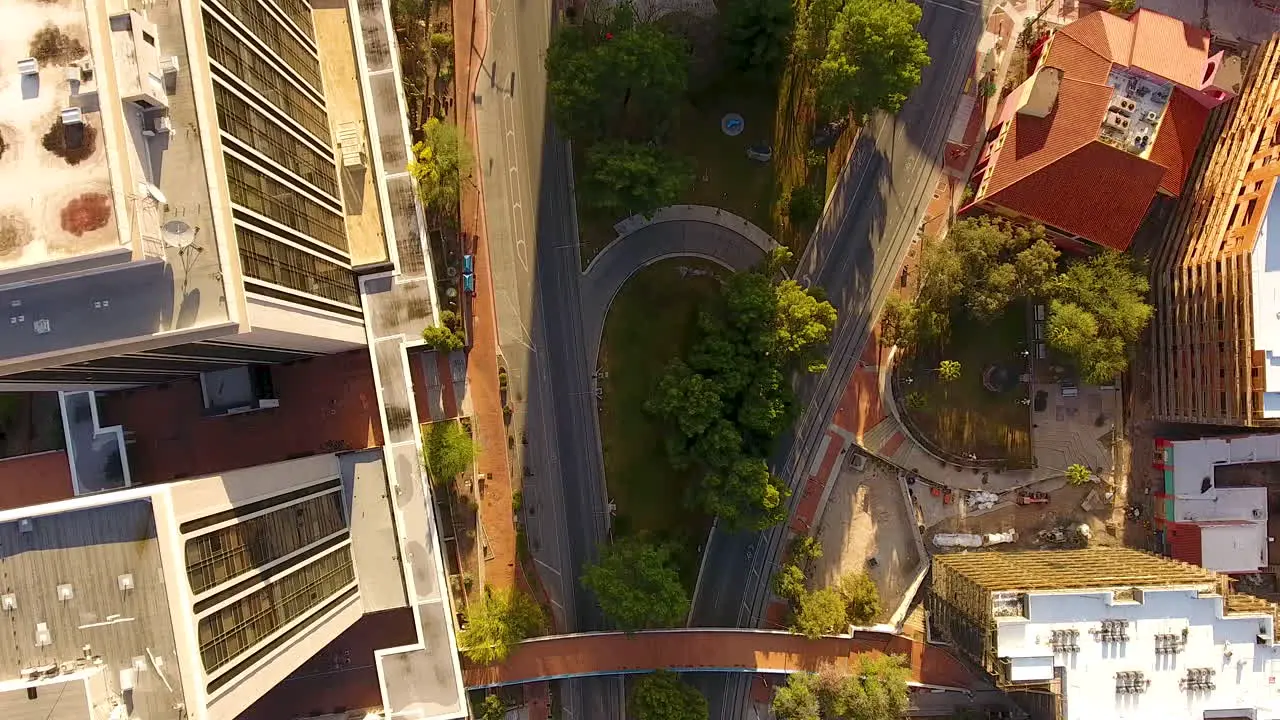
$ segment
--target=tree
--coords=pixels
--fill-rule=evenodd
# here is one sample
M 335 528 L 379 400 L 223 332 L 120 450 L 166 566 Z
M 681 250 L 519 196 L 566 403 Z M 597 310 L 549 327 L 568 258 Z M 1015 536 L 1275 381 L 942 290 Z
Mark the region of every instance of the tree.
M 454 352 L 464 348 L 465 344 L 462 338 L 450 328 L 442 326 L 430 326 L 423 330 L 422 337 L 426 345 L 439 352 Z
M 789 675 L 787 684 L 777 689 L 772 704 L 773 711 L 779 720 L 821 720 L 818 690 L 818 677 L 814 673 L 800 672 Z
M 823 556 L 823 548 L 821 542 L 815 537 L 804 535 L 797 535 L 792 542 L 790 548 L 791 561 L 803 568 L 810 568 L 815 561 Z
M 1043 227 L 1026 228 L 990 215 L 959 220 L 943 240 L 926 245 L 921 260 L 922 285 L 914 315 L 910 320 L 917 335 L 934 334 L 943 326 L 937 317 L 947 315 L 959 303 L 978 320 L 988 320 L 1002 313 L 1014 298 L 1048 295 L 1054 284 L 1058 251 L 1044 239 Z
M 471 150 L 460 129 L 455 125 L 433 117 L 422 126 L 423 139 L 413 145 L 413 157 L 407 168 L 417 183 L 420 196 L 429 209 L 445 218 L 451 218 L 457 214 L 462 181 L 470 179 L 474 161 Z
M 819 300 L 812 291 L 789 279 L 778 284 L 776 288 L 776 308 L 772 352 L 779 352 L 786 358 L 802 356 L 805 352 L 825 344 L 830 340 L 836 319 L 836 311 L 829 302 Z
M 586 568 L 581 583 L 596 594 L 602 610 L 624 630 L 681 626 L 688 615 L 689 601 L 668 547 L 652 544 L 636 539 L 619 540 L 601 550 L 600 562 Z
M 470 467 L 475 458 L 476 448 L 473 440 L 464 427 L 456 421 L 450 420 L 430 424 L 424 438 L 424 460 L 430 475 L 436 483 L 441 484 L 451 481 Z
M 1122 16 L 1127 16 L 1133 13 L 1137 9 L 1137 4 L 1136 0 L 1109 0 L 1108 5 L 1108 11 L 1114 14 Z
M 711 514 L 718 516 L 728 530 L 762 530 L 780 523 L 787 518 L 788 510 L 784 502 L 790 495 L 790 490 L 771 472 L 763 458 L 743 457 L 722 471 L 708 473 L 699 489 L 703 507 Z
M 593 35 L 582 27 L 571 26 L 558 31 L 550 44 L 545 62 L 553 118 L 559 126 L 571 135 L 586 139 L 596 138 L 610 125 L 624 125 L 631 119 L 644 128 L 648 136 L 665 127 L 678 111 L 687 86 L 689 53 L 683 40 L 666 32 L 658 25 L 634 23 L 622 10 L 602 28 L 603 32 Z
M 643 676 L 636 681 L 630 702 L 630 715 L 637 720 L 707 720 L 709 716 L 709 707 L 706 699 L 699 690 L 684 682 L 675 673 L 660 670 Z
M 879 342 L 883 347 L 906 346 L 912 345 L 918 337 L 919 328 L 917 323 L 918 311 L 916 304 L 895 293 L 887 297 L 879 322 Z
M 87 52 L 79 40 L 65 33 L 57 26 L 50 23 L 35 32 L 32 37 L 28 50 L 29 56 L 36 59 L 42 64 L 50 64 L 69 63 L 79 59 Z
M 541 630 L 544 622 L 542 611 L 530 597 L 514 589 L 498 590 L 486 588 L 480 599 L 468 608 L 466 616 L 467 624 L 457 635 L 460 651 L 472 661 L 482 665 L 496 664 L 505 660 L 513 646 Z
M 1050 345 L 1074 358 L 1086 383 L 1108 383 L 1128 367 L 1128 350 L 1138 339 L 1152 316 L 1152 307 L 1144 301 L 1150 287 L 1143 269 L 1131 258 L 1115 251 L 1106 251 L 1085 260 L 1074 262 L 1052 284 L 1054 299 L 1050 302 L 1046 336 Z
M 787 564 L 780 568 L 773 580 L 774 592 L 794 605 L 807 593 L 805 572 L 795 564 Z
M 587 171 L 582 184 L 582 196 L 590 207 L 601 213 L 614 216 L 622 216 L 637 212 L 647 214 L 654 210 L 677 202 L 693 183 L 693 166 L 687 159 L 673 155 L 654 145 L 609 140 L 594 144 L 587 150 Z
M 831 588 L 825 588 L 806 594 L 800 598 L 794 621 L 793 631 L 802 634 L 811 639 L 816 639 L 824 635 L 837 634 L 847 629 L 847 614 L 845 602 L 838 590 Z
M 715 420 L 724 416 L 724 409 L 719 386 L 706 376 L 695 372 L 680 360 L 674 360 L 667 368 L 660 380 L 655 394 L 645 405 L 646 410 L 654 414 L 675 420 L 682 435 L 687 438 L 697 437 L 705 433 Z
M 788 194 L 786 203 L 788 220 L 793 228 L 808 228 L 820 218 L 823 208 L 823 199 L 818 190 L 808 184 L 804 184 L 791 189 Z
M 905 657 L 898 655 L 865 655 L 860 655 L 847 671 L 832 665 L 826 665 L 818 670 L 817 693 L 823 716 L 848 720 L 879 720 L 902 717 L 909 706 L 909 692 L 907 684 L 910 674 Z
M 837 588 L 846 606 L 847 617 L 850 623 L 861 626 L 869 625 L 881 612 L 881 607 L 879 593 L 874 581 L 865 573 L 850 573 L 841 577 Z
M 940 381 L 947 383 L 953 382 L 960 378 L 962 370 L 961 364 L 957 361 L 951 360 L 944 360 L 939 363 L 938 374 Z
M 727 59 L 732 66 L 743 72 L 768 78 L 775 76 L 785 63 L 789 51 L 794 22 L 794 10 L 790 0 L 739 0 L 725 6 L 723 22 Z
M 1069 484 L 1076 486 L 1084 485 L 1092 481 L 1093 477 L 1093 473 L 1088 467 L 1078 463 L 1075 463 L 1068 466 L 1065 470 L 1065 475 Z
M 922 16 L 921 8 L 908 0 L 847 0 L 834 16 L 822 58 L 814 73 L 820 104 L 833 116 L 842 116 L 849 112 L 864 116 L 879 108 L 893 114 L 899 110 L 912 90 L 920 83 L 922 70 L 929 65 L 928 44 L 915 28 Z
M 477 709 L 476 716 L 477 720 L 502 720 L 506 717 L 507 708 L 505 704 L 499 696 L 495 694 L 488 694 Z

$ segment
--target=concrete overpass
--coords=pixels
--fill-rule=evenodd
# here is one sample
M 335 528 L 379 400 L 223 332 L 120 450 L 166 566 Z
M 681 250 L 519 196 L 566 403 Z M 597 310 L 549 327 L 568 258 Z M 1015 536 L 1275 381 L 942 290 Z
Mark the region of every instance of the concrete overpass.
M 816 640 L 780 631 L 745 629 L 695 629 L 650 630 L 636 633 L 588 633 L 542 637 L 521 642 L 502 665 L 467 666 L 463 677 L 468 688 L 485 688 L 539 681 L 647 672 L 658 668 L 682 672 L 729 672 L 786 674 L 813 670 L 827 663 L 848 667 L 859 655 L 872 653 L 905 655 L 911 669 L 911 684 L 933 688 L 967 691 L 986 686 L 986 682 L 945 649 L 891 633 L 859 631 L 850 636 L 826 637 Z

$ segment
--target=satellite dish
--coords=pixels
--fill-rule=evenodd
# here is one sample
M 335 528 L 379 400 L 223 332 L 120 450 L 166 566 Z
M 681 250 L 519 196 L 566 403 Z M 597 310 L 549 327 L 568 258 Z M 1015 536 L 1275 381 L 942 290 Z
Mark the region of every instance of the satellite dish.
M 161 233 L 165 246 L 178 249 L 184 249 L 190 247 L 195 239 L 194 229 L 188 224 L 179 220 L 172 220 L 162 224 Z

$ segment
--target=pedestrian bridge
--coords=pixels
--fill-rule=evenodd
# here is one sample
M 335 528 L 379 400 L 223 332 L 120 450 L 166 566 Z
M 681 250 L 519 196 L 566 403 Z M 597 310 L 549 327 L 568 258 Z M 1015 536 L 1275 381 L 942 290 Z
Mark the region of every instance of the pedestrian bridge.
M 802 671 L 812 671 L 825 664 L 848 666 L 857 656 L 869 653 L 896 654 L 907 656 L 914 684 L 937 688 L 967 690 L 983 684 L 980 678 L 946 650 L 894 634 L 859 631 L 850 636 L 829 637 L 813 640 L 786 632 L 748 629 L 697 629 L 649 630 L 635 633 L 608 632 L 552 636 L 531 639 L 518 644 L 504 663 L 490 666 L 467 666 L 463 672 L 467 688 L 484 688 L 538 681 L 647 672 L 658 668 L 681 672 L 735 672 L 787 674 Z

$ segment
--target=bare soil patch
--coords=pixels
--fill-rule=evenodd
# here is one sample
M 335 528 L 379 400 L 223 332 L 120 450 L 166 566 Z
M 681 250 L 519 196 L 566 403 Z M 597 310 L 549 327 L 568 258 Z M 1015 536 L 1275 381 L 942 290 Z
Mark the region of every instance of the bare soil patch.
M 60 214 L 60 223 L 63 230 L 77 237 L 82 236 L 86 233 L 104 227 L 111 218 L 111 206 L 109 197 L 102 193 L 84 193 L 71 201 L 63 208 Z

